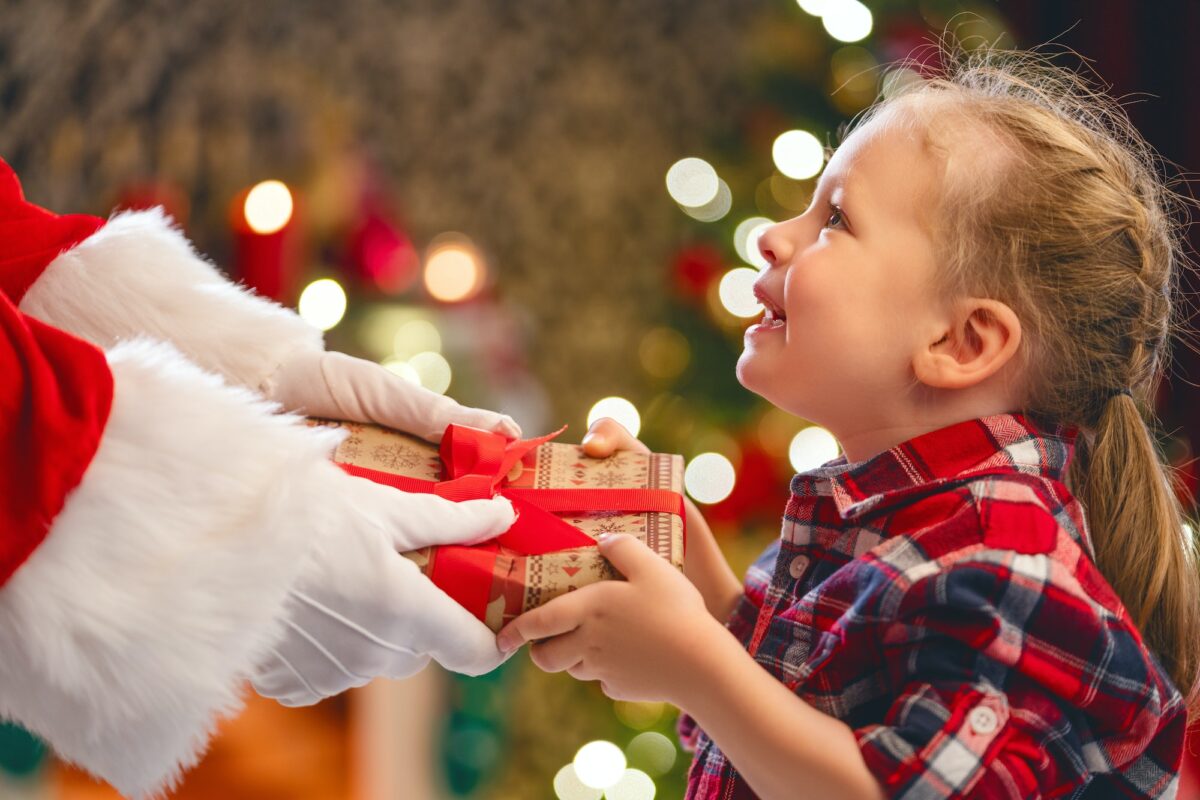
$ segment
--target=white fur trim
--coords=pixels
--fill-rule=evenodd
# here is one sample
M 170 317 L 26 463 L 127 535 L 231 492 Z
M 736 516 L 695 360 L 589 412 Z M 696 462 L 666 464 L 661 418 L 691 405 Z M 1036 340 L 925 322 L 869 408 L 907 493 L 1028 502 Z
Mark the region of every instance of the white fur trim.
M 172 342 L 196 364 L 225 376 L 229 381 L 257 390 L 294 349 L 322 350 L 322 333 L 302 320 L 297 314 L 232 282 L 196 253 L 189 242 L 160 209 L 117 214 L 96 233 L 56 258 L 27 292 L 19 307 L 23 312 L 107 348 L 124 339 L 145 335 Z
M 61 755 L 100 776 L 128 795 L 141 796 L 168 788 L 201 754 L 218 716 L 237 711 L 244 680 L 281 635 L 287 591 L 311 559 L 318 532 L 335 530 L 336 498 L 329 496 L 341 471 L 328 459 L 343 433 L 306 427 L 295 416 L 274 414 L 276 407 L 193 366 L 169 345 L 141 340 L 120 345 L 107 354 L 116 387 L 111 415 L 96 456 L 43 543 L 0 591 L 0 716 L 11 717 L 47 739 Z

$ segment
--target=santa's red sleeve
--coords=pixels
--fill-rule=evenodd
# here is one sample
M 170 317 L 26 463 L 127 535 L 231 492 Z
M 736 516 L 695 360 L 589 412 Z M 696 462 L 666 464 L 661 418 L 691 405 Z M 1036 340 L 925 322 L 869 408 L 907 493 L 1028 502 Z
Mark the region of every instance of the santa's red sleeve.
M 290 313 L 227 284 L 157 215 L 126 215 L 109 221 L 57 217 L 27 204 L 11 171 L 0 161 L 0 717 L 17 721 L 46 739 L 61 754 L 134 797 L 160 791 L 198 759 L 219 716 L 236 711 L 246 677 L 277 641 L 285 624 L 287 592 L 346 513 L 341 488 L 348 477 L 328 460 L 339 434 L 308 427 L 251 391 L 288 352 L 320 345 L 320 336 Z

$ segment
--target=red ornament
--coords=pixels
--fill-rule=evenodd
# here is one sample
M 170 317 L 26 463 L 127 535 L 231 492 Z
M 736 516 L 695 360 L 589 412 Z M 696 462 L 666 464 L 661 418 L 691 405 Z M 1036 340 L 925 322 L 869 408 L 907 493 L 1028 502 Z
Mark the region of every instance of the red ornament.
M 708 243 L 699 243 L 685 247 L 678 251 L 673 262 L 672 272 L 677 291 L 683 296 L 703 303 L 710 285 L 724 270 L 724 259 L 720 250 Z

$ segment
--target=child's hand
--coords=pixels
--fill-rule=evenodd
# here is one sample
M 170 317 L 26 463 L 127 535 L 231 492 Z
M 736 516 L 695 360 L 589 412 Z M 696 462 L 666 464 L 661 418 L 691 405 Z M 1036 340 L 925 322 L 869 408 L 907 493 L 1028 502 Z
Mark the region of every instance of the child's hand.
M 531 659 L 546 672 L 566 671 L 578 680 L 599 680 L 605 694 L 614 699 L 638 701 L 668 701 L 680 706 L 688 691 L 689 664 L 709 646 L 713 636 L 729 636 L 726 630 L 707 613 L 704 601 L 697 589 L 678 571 L 635 538 L 623 533 L 605 537 L 599 544 L 602 553 L 627 580 L 607 580 L 592 584 L 557 598 L 515 619 L 498 634 L 498 647 L 507 653 L 532 640 Z
M 626 428 L 611 418 L 604 417 L 595 421 L 584 436 L 581 443 L 586 455 L 595 458 L 605 458 L 617 451 L 628 450 L 646 453 L 650 451 L 643 443 L 632 436 Z

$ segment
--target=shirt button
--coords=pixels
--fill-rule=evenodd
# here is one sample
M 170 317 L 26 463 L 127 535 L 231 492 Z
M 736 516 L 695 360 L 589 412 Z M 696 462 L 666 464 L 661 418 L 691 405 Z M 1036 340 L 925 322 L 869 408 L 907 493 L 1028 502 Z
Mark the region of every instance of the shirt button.
M 979 735 L 986 735 L 990 734 L 996 730 L 998 723 L 998 719 L 996 713 L 990 708 L 986 706 L 977 706 L 970 711 L 968 715 L 968 722 L 972 730 Z
M 798 580 L 808 566 L 809 559 L 802 555 L 794 557 L 790 564 L 789 571 L 792 577 Z

